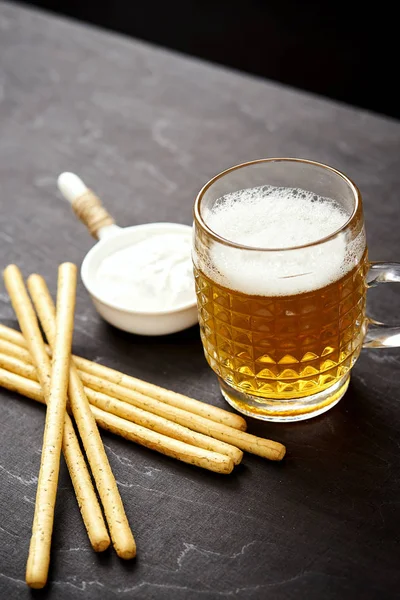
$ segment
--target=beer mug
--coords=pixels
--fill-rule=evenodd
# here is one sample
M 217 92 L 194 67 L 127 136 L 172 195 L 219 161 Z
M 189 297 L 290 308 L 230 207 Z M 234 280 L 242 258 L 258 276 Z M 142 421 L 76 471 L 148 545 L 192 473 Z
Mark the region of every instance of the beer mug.
M 400 346 L 400 330 L 374 321 L 366 316 L 366 290 L 380 282 L 400 282 L 400 263 L 370 263 L 368 259 L 361 196 L 357 187 L 349 178 L 334 168 L 309 160 L 289 158 L 272 158 L 253 161 L 233 167 L 216 176 L 202 188 L 195 202 L 193 261 L 201 337 L 207 362 L 218 376 L 223 397 L 236 409 L 249 416 L 270 421 L 297 421 L 318 415 L 334 406 L 343 396 L 349 384 L 350 372 L 362 348 Z

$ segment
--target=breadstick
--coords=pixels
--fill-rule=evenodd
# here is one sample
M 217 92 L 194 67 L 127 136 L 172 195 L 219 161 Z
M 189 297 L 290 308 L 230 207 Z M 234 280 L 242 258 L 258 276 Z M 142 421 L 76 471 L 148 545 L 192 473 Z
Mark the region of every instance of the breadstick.
M 8 341 L 4 339 L 0 338 L 0 352 L 4 354 L 9 356 L 13 356 L 29 364 L 33 365 L 34 361 L 32 359 L 29 351 L 25 347 L 15 344 L 15 342 Z M 15 331 L 19 335 L 23 335 Z M 2 327 L 0 324 L 0 329 Z M 1 331 L 0 335 L 3 333 Z
M 108 548 L 110 541 L 91 478 L 79 445 L 70 417 L 65 415 L 62 450 L 67 464 L 83 520 L 93 549 L 98 553 Z M 36 383 L 37 375 L 35 367 L 11 356 L 0 354 L 0 370 L 4 379 L 3 383 L 0 377 L 0 385 L 14 391 L 19 391 L 18 380 L 16 385 L 12 385 L 13 380 L 10 373 L 6 374 L 7 370 L 32 380 L 28 383 L 28 379 L 23 382 L 26 388 L 23 393 L 30 398 L 45 403 L 44 397 L 40 385 Z M 28 384 L 36 382 L 32 386 Z
M 239 430 L 245 431 L 247 426 L 245 419 L 239 415 L 230 412 L 223 409 L 155 385 L 127 375 L 110 368 L 77 356 L 73 355 L 74 362 L 80 371 L 86 372 L 127 388 L 136 391 L 165 403 L 185 410 L 204 417 L 216 422 L 228 425 Z M 19 332 L 0 324 L 0 335 L 2 339 L 24 347 L 25 343 L 24 339 Z M 53 304 L 51 297 L 47 299 Z
M 92 405 L 91 410 L 99 426 L 120 436 L 163 454 L 189 464 L 222 474 L 229 474 L 234 468 L 234 462 L 227 456 L 195 447 L 188 444 L 147 429 L 109 413 L 105 412 Z M 41 403 L 45 403 L 42 390 L 37 382 L 0 368 L 0 386 L 23 395 Z
M 77 438 L 70 417 L 65 415 L 62 449 L 72 482 L 84 523 L 91 545 L 96 552 L 101 552 L 108 548 L 110 540 L 105 524 L 102 512 Z M 34 366 L 10 355 L 0 353 L 0 367 L 6 371 L 10 371 L 35 382 L 34 387 L 27 389 L 32 389 L 33 397 L 30 393 L 22 392 L 27 396 L 44 403 L 44 397 L 40 385 L 36 383 L 38 375 Z M 8 343 L 9 347 L 26 352 L 25 350 Z M 14 391 L 19 391 L 17 388 L 4 384 L 5 387 Z
M 87 467 L 71 420 L 68 414 L 65 415 L 62 448 L 65 460 L 67 464 L 77 499 L 92 547 L 97 552 L 101 552 L 107 549 L 110 544 L 110 540 L 99 503 L 92 482 L 90 474 Z
M 231 458 L 225 455 L 187 444 L 176 439 L 171 438 L 153 431 L 109 413 L 92 406 L 91 409 L 97 421 L 102 427 L 127 439 L 137 442 L 166 455 L 190 464 L 199 466 L 206 469 L 222 474 L 228 474 L 232 472 L 234 464 Z
M 271 460 L 281 460 L 285 454 L 285 448 L 282 444 L 267 439 L 261 438 L 210 420 L 173 406 L 168 405 L 159 401 L 87 373 L 80 372 L 81 378 L 85 386 L 123 401 L 182 425 L 200 433 L 210 436 L 249 452 Z
M 243 453 L 236 447 L 192 431 L 164 419 L 148 413 L 136 408 L 130 407 L 130 417 L 126 417 L 126 414 L 121 414 L 123 406 L 112 398 L 90 392 L 90 402 L 102 409 L 120 416 L 158 432 L 202 448 L 230 456 L 236 465 L 241 462 Z M 54 319 L 54 305 L 46 284 L 43 278 L 38 275 L 33 275 L 28 278 L 28 287 L 45 333 L 50 343 L 53 335 Z M 71 405 L 74 413 L 73 397 L 71 393 Z M 71 365 L 72 373 L 75 369 Z M 87 402 L 87 410 L 89 406 Z
M 64 424 L 63 447 L 64 455 L 73 485 L 84 524 L 91 544 L 94 550 L 98 552 L 105 550 L 109 546 L 110 541 L 103 517 L 92 482 L 73 427 L 70 417 L 66 414 Z M 39 371 L 42 375 L 42 381 L 50 381 L 51 373 L 51 367 L 50 360 L 46 352 L 41 352 L 40 346 L 44 347 L 44 343 L 37 325 L 36 316 L 33 314 L 36 323 L 35 334 L 42 343 L 37 346 L 38 358 L 40 367 Z M 22 299 L 28 300 L 29 306 L 31 305 L 20 274 L 16 281 L 18 285 L 18 293 Z M 11 329 L 5 329 L 18 335 L 10 339 L 17 338 L 27 346 L 22 334 Z M 19 349 L 25 354 L 25 358 L 31 362 L 31 357 L 28 351 L 23 348 Z M 9 350 L 14 348 L 13 344 L 8 343 Z M 32 367 L 36 377 L 37 377 L 36 369 Z M 38 385 L 39 393 L 43 393 Z
M 34 381 L 38 380 L 37 372 L 34 366 L 12 355 L 5 354 L 5 353 L 0 351 L 0 368 L 17 374 L 23 377 Z
M 123 387 L 114 384 L 83 371 L 79 371 L 82 380 L 86 387 L 101 392 L 159 416 L 205 435 L 213 437 L 241 449 L 272 460 L 280 460 L 284 457 L 286 450 L 282 444 L 246 433 L 203 418 L 173 406 L 170 406 Z M 0 327 L 0 336 L 2 331 Z M 13 352 L 16 352 L 14 347 Z
M 27 348 L 27 344 L 23 335 L 20 331 L 17 330 L 0 323 L 0 337 L 4 340 L 8 342 L 19 346 L 22 348 Z M 30 353 L 29 356 L 30 359 Z
M 50 380 L 44 369 L 39 376 L 47 399 L 47 406 L 40 468 L 39 473 L 32 533 L 26 571 L 26 581 L 29 586 L 35 588 L 43 588 L 47 581 L 57 488 L 67 395 L 69 358 L 72 339 L 73 312 L 75 303 L 70 297 L 71 288 L 65 280 L 65 272 L 77 268 L 67 263 L 59 268 L 58 301 L 60 317 L 57 321 L 57 340 Z M 27 294 L 20 271 L 15 265 L 11 265 L 4 270 L 4 281 L 22 330 L 33 355 L 37 361 L 46 353 L 38 326 L 37 320 Z
M 65 419 L 68 387 L 68 378 L 72 341 L 76 288 L 76 266 L 69 263 L 63 263 L 58 269 L 57 312 L 56 331 L 49 392 L 43 440 L 41 464 L 39 474 L 32 534 L 26 570 L 26 580 L 29 586 L 35 588 L 43 588 L 47 581 L 54 516 L 63 434 L 63 427 Z
M 97 426 L 75 365 L 71 362 L 68 373 L 69 377 L 69 390 L 70 406 L 78 428 L 104 510 L 112 541 L 118 556 L 124 559 L 132 559 L 136 554 L 136 544 L 126 516 L 122 500 L 103 445 Z M 46 298 L 49 294 L 45 281 L 38 275 L 31 275 L 28 279 L 28 288 L 47 338 L 55 353 L 57 338 L 58 311 L 56 316 L 46 302 Z
M 96 406 L 107 412 L 136 423 L 142 426 L 195 446 L 230 456 L 235 464 L 240 464 L 244 453 L 239 449 L 231 445 L 213 438 L 193 431 L 187 428 L 163 418 L 138 408 L 132 405 L 88 388 L 84 388 L 87 398 L 92 406 Z M 0 368 L 2 368 L 32 380 L 37 381 L 37 375 L 34 366 L 13 356 L 9 356 L 0 352 Z M 18 353 L 22 348 L 9 344 Z
M 223 409 L 161 387 L 119 372 L 118 371 L 83 358 L 74 358 L 79 369 L 117 384 L 155 399 L 168 405 L 177 407 L 212 421 L 226 425 L 239 430 L 245 431 L 247 427 L 245 419 L 241 416 Z
M 104 411 L 112 414 L 162 434 L 200 448 L 226 455 L 232 459 L 235 465 L 239 465 L 243 457 L 243 452 L 234 446 L 194 431 L 181 425 L 127 403 L 119 400 L 86 387 L 85 391 L 91 405 L 99 408 Z

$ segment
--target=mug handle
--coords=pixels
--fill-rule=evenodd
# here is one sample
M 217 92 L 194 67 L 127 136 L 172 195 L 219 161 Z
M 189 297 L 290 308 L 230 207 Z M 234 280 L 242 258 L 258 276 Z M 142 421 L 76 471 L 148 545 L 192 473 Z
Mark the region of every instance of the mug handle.
M 400 326 L 396 327 L 382 323 L 368 317 L 368 329 L 364 339 L 363 348 L 387 348 L 400 346 Z M 383 283 L 400 283 L 400 263 L 395 263 L 375 262 L 370 264 L 370 268 L 367 277 L 367 283 L 369 289 Z

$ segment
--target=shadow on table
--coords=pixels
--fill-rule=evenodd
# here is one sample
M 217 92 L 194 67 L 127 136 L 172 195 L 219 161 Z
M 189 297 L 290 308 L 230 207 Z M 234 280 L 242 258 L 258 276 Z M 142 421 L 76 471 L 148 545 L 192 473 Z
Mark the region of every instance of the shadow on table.
M 328 412 L 307 421 L 283 424 L 274 424 L 249 419 L 249 432 L 279 441 L 287 445 L 287 454 L 282 464 L 288 484 L 293 490 L 298 488 L 299 496 L 314 497 L 322 502 L 332 502 L 332 511 L 336 505 L 342 505 L 345 496 L 355 507 L 359 503 L 369 518 L 373 518 L 375 508 L 381 502 L 386 502 L 386 495 L 391 486 L 388 482 L 389 468 L 393 461 L 399 461 L 398 443 L 399 411 L 385 402 L 386 390 L 368 387 L 368 382 L 355 374 L 344 398 Z M 374 381 L 373 373 L 370 381 Z

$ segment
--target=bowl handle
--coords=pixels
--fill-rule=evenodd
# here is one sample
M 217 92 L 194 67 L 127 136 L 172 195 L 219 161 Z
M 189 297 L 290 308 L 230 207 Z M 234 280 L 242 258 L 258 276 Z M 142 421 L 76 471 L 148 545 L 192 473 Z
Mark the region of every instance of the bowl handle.
M 72 208 L 77 216 L 84 224 L 94 238 L 99 239 L 100 230 L 116 223 L 113 218 L 103 206 L 99 198 L 92 190 L 88 189 L 84 194 L 76 198 L 72 203 Z
M 116 228 L 114 219 L 103 206 L 100 199 L 93 191 L 89 189 L 79 177 L 73 173 L 63 172 L 58 179 L 58 187 L 62 195 L 70 202 L 75 213 L 87 228 L 92 236 L 97 239 L 102 236 L 100 230 L 108 231 Z

